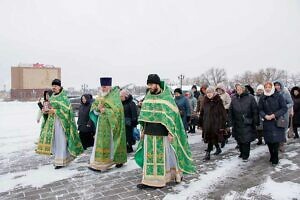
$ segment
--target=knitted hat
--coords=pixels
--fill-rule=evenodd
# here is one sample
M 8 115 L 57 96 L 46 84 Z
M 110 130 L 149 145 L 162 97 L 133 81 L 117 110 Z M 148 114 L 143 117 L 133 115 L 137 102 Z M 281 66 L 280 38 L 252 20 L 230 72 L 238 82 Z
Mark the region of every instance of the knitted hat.
M 150 74 L 148 75 L 147 84 L 160 84 L 160 77 L 156 74 Z
M 182 94 L 182 92 L 181 88 L 176 88 L 174 91 L 174 93 L 177 93 Z
M 264 86 L 261 84 L 259 84 L 256 89 L 256 91 L 260 90 L 264 90 Z
M 52 81 L 52 85 L 56 85 L 61 87 L 61 80 L 57 79 L 55 79 Z

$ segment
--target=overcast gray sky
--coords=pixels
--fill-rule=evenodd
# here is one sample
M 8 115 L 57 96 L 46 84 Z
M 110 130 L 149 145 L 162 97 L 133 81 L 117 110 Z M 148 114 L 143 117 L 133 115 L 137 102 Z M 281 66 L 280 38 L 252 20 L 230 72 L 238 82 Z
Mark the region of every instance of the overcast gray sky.
M 283 68 L 289 71 L 300 71 L 300 0 L 146 0 L 85 0 L 0 0 L 0 89 L 5 83 L 10 88 L 10 67 L 19 63 L 36 63 L 53 64 L 62 68 L 62 81 L 64 86 L 68 87 L 72 86 L 79 88 L 81 84 L 86 83 L 91 88 L 99 86 L 99 76 L 113 76 L 114 84 L 123 85 L 129 82 L 144 86 L 148 73 L 157 73 L 163 78 L 177 79 L 178 75 L 182 73 L 192 78 L 199 75 L 211 67 L 218 67 L 225 68 L 230 78 L 249 69 L 255 71 L 263 67 L 270 67 Z

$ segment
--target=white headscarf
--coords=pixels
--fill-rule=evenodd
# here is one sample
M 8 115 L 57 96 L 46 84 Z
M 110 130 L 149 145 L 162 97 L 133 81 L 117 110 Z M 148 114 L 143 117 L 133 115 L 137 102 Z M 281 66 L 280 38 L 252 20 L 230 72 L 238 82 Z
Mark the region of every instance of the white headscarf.
M 272 86 L 272 88 L 270 92 L 268 94 L 265 90 L 264 88 L 264 94 L 266 96 L 270 96 L 274 94 L 275 90 L 274 84 L 271 82 L 266 82 L 264 85 L 264 87 L 268 84 L 271 84 Z

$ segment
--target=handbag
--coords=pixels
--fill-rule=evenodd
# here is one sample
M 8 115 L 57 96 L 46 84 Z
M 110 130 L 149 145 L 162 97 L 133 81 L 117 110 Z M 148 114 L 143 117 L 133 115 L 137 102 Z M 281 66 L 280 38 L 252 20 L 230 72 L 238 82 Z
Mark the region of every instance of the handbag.
M 288 124 L 286 123 L 288 123 L 286 119 L 282 116 L 280 117 L 276 120 L 276 126 L 280 128 L 284 128 L 288 127 Z

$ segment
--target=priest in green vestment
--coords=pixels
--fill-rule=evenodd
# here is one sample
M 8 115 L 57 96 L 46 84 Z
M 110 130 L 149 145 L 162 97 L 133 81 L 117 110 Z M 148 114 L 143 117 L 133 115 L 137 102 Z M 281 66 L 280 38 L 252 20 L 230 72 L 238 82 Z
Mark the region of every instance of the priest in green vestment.
M 58 79 L 54 79 L 52 82 L 52 89 L 53 93 L 49 100 L 49 104 L 43 106 L 42 110 L 43 114 L 48 115 L 47 120 L 43 121 L 40 137 L 37 147 L 36 152 L 40 154 L 50 155 L 54 155 L 54 165 L 56 170 L 66 165 L 77 156 L 83 152 L 83 148 L 80 140 L 76 125 L 73 111 L 69 100 L 64 90 L 61 86 L 61 81 Z
M 124 112 L 122 103 L 120 97 L 120 90 L 116 87 L 112 87 L 112 77 L 101 77 L 100 80 L 101 86 L 99 95 L 93 103 L 90 110 L 90 119 L 94 122 L 96 129 L 95 140 L 90 160 L 89 169 L 99 171 L 110 169 L 114 164 L 118 168 L 123 166 L 123 165 L 127 160 L 126 136 L 125 129 Z
M 192 158 L 190 149 L 184 127 L 178 109 L 168 86 L 163 81 L 162 82 L 157 74 L 149 74 L 147 81 L 148 91 L 143 102 L 140 113 L 139 120 L 142 130 L 141 140 L 139 144 L 135 156 L 136 163 L 143 169 L 142 182 L 136 186 L 141 189 L 149 187 L 164 187 L 169 181 L 181 182 L 183 173 L 188 174 L 195 173 L 195 167 Z

